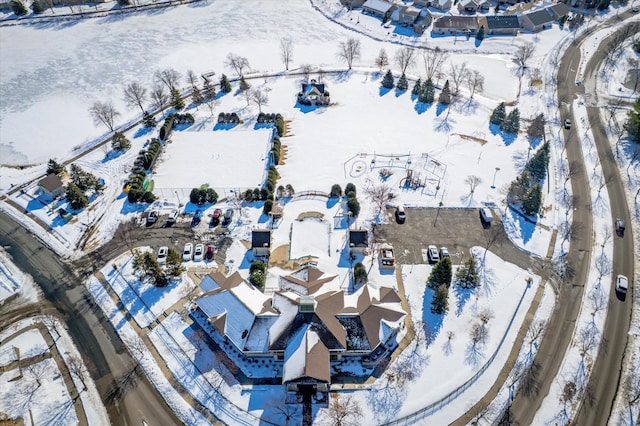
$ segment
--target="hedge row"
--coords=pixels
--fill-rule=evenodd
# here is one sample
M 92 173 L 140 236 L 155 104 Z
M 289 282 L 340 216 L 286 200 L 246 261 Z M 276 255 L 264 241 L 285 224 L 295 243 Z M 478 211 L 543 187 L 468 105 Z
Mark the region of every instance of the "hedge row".
M 174 114 L 169 114 L 160 130 L 159 135 L 160 140 L 167 141 L 170 136 L 172 130 L 174 126 L 173 124 L 174 118 Z
M 279 119 L 278 118 L 282 119 L 282 115 L 278 113 L 279 114 L 269 113 L 262 113 L 262 112 L 258 114 L 257 122 L 261 124 L 266 123 L 275 123 Z
M 222 112 L 218 115 L 218 120 L 216 121 L 220 124 L 238 124 L 242 122 L 237 114 L 238 113 L 222 113 Z

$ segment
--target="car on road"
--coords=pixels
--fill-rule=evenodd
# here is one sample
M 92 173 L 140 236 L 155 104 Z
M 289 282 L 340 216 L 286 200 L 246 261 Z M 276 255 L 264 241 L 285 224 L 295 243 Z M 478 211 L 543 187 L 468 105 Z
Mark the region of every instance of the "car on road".
M 147 224 L 151 224 L 157 222 L 159 216 L 159 212 L 158 211 L 154 209 L 155 210 L 151 210 L 148 215 L 146 221 Z
M 615 221 L 615 229 L 616 233 L 619 237 L 623 237 L 626 226 L 626 224 L 624 220 L 618 217 Z
M 208 244 L 205 255 L 205 259 L 209 261 L 213 260 L 214 254 L 214 250 L 213 246 L 209 245 Z
M 481 219 L 484 224 L 490 225 L 493 219 L 493 215 L 491 211 L 488 207 L 484 207 L 480 208 L 480 215 Z
M 234 213 L 233 209 L 227 209 L 224 215 L 222 223 L 223 226 L 227 226 L 231 223 Z
M 192 217 L 191 226 L 193 227 L 197 226 L 200 223 L 201 219 L 201 214 L 200 210 L 196 210 L 196 211 L 193 218 Z
M 568 130 L 572 128 L 571 127 L 572 124 L 570 119 L 565 119 L 564 124 L 564 128 Z
M 638 13 L 639 9 L 640 10 L 638 7 L 634 7 L 630 10 L 634 13 Z
M 168 247 L 164 246 L 159 248 L 157 255 L 157 260 L 160 265 L 162 265 L 166 263 L 168 251 Z
M 450 254 L 447 248 L 447 247 L 442 246 L 444 247 L 440 247 L 439 254 L 439 255 L 441 259 L 446 258 L 450 258 Z
M 204 258 L 204 245 L 202 244 L 196 244 L 194 252 L 193 259 L 195 261 L 202 261 Z
M 616 281 L 616 291 L 620 293 L 621 294 L 626 294 L 626 293 L 628 289 L 628 279 L 626 276 L 622 275 L 618 275 Z
M 179 212 L 177 209 L 170 211 L 168 218 L 167 219 L 167 223 L 172 224 L 176 222 Z
M 403 206 L 397 206 L 395 212 L 395 218 L 397 223 L 399 224 L 403 224 L 406 220 L 406 214 Z
M 427 249 L 427 253 L 429 262 L 431 263 L 435 263 L 439 261 L 440 259 L 437 247 L 434 245 L 429 245 Z
M 186 243 L 183 250 L 183 261 L 188 261 L 192 260 L 193 250 L 193 244 L 191 243 Z

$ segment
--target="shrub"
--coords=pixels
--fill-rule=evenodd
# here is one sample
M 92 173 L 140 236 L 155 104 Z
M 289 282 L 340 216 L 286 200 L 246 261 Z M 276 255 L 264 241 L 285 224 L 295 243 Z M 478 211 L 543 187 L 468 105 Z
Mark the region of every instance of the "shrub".
M 263 214 L 267 215 L 272 211 L 273 207 L 273 201 L 269 199 L 267 199 L 264 204 L 263 209 Z
M 256 260 L 251 263 L 250 267 L 250 271 L 249 280 L 253 285 L 260 289 L 263 289 L 266 279 L 266 266 L 264 262 L 260 260 Z
M 112 140 L 111 145 L 112 149 L 116 150 L 117 151 L 123 151 L 127 150 L 131 147 L 131 143 L 122 132 L 115 132 L 113 137 Z
M 292 198 L 295 193 L 293 186 L 291 184 L 287 184 L 285 188 L 288 196 Z
M 253 191 L 252 189 L 248 189 L 244 192 L 243 199 L 248 202 L 252 202 L 253 200 Z
M 477 269 L 477 264 L 474 258 L 470 257 L 457 271 L 455 277 L 455 283 L 458 287 L 467 288 L 476 288 L 479 284 L 479 275 Z
M 406 91 L 408 88 L 408 82 L 406 78 L 405 74 L 402 74 L 397 83 L 396 88 L 401 91 Z
M 501 102 L 493 111 L 490 118 L 490 122 L 495 125 L 499 125 L 502 126 L 502 124 L 505 118 L 506 114 L 505 107 L 505 103 Z
M 392 73 L 391 70 L 388 70 L 383 79 L 381 83 L 381 86 L 385 88 L 390 89 L 394 87 L 394 78 Z
M 70 182 L 66 188 L 66 198 L 68 202 L 70 207 L 75 210 L 82 209 L 89 205 L 89 201 L 87 197 L 84 193 L 74 182 Z
M 44 9 L 38 0 L 34 0 L 31 6 L 31 8 L 34 14 L 39 14 L 43 12 L 44 10 Z
M 28 11 L 24 5 L 20 0 L 12 0 L 10 4 L 12 10 L 15 15 L 20 16 L 27 15 Z
M 224 93 L 228 93 L 232 91 L 231 85 L 226 75 L 222 74 L 220 81 L 220 91 Z
M 359 203 L 355 197 L 348 199 L 347 204 L 348 211 L 351 212 L 351 213 L 353 217 L 357 217 L 359 213 L 360 209 L 360 207 Z
M 341 197 L 342 195 L 342 189 L 340 185 L 338 184 L 333 184 L 331 187 L 330 193 L 329 196 L 333 198 L 334 197 Z
M 365 266 L 361 263 L 359 262 L 354 265 L 354 269 L 353 273 L 354 275 L 354 281 L 356 285 L 361 285 L 365 284 L 368 280 L 368 275 Z
M 344 189 L 345 194 L 351 193 L 352 192 L 355 197 L 356 191 L 356 186 L 352 183 L 348 183 L 345 187 L 345 191 Z
M 285 124 L 282 115 L 278 114 L 277 113 L 275 124 L 276 128 L 276 132 L 279 137 L 282 137 L 284 134 L 284 130 Z
M 218 195 L 216 191 L 204 185 L 199 188 L 194 188 L 191 190 L 189 198 L 191 203 L 200 205 L 206 203 L 216 203 L 218 199 Z

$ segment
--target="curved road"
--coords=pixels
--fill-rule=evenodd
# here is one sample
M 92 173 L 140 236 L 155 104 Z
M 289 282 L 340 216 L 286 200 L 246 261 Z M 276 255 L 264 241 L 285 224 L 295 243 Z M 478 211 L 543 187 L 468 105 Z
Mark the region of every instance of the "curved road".
M 182 424 L 143 374 L 139 374 L 134 368 L 136 364 L 127 351 L 109 321 L 92 301 L 80 278 L 53 252 L 4 213 L 0 213 L 0 243 L 10 254 L 20 269 L 31 275 L 41 288 L 46 298 L 61 314 L 76 345 L 85 359 L 90 361 L 87 366 L 109 413 L 113 425 L 142 425 L 144 420 L 150 425 L 173 424 Z M 11 304 L 3 307 L 0 317 L 0 326 L 16 320 L 18 315 L 29 315 L 29 308 L 24 307 L 16 311 L 11 310 Z M 44 310 L 42 304 L 31 305 L 31 313 Z

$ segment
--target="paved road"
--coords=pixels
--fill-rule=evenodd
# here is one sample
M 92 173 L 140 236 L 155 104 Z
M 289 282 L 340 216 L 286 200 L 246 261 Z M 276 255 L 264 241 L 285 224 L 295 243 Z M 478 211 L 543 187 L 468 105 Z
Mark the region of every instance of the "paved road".
M 100 309 L 91 302 L 91 297 L 75 273 L 51 251 L 5 214 L 0 213 L 0 244 L 6 248 L 20 269 L 30 274 L 42 289 L 47 301 L 61 313 L 76 345 L 85 358 L 90 360 L 88 367 L 109 413 L 113 425 L 141 425 L 143 421 L 153 425 L 181 423 L 143 374 L 130 374 L 135 364 L 108 320 L 102 313 Z M 14 312 L 9 306 L 4 307 L 0 315 L 0 325 L 5 325 L 15 320 L 17 315 L 26 315 L 29 309 L 24 307 Z M 115 380 L 127 376 L 130 387 L 116 399 L 112 398 Z M 32 306 L 31 312 L 42 310 L 43 306 Z

